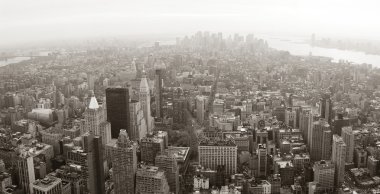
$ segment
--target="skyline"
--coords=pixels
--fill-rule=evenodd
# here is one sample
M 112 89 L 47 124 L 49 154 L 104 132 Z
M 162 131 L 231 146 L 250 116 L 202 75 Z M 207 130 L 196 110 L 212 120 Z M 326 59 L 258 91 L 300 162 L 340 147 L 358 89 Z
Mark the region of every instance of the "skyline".
M 251 1 L 238 0 L 233 3 L 225 0 L 221 1 L 208 0 L 204 1 L 181 1 L 165 0 L 150 2 L 146 0 L 137 2 L 133 1 L 113 1 L 112 4 L 102 0 L 89 1 L 89 0 L 78 1 L 68 0 L 70 1 L 57 0 L 52 3 L 46 0 L 40 0 L 29 2 L 17 0 L 0 2 L 0 30 L 2 34 L 0 41 L 4 47 L 17 44 L 58 41 L 63 40 L 74 40 L 110 37 L 143 37 L 182 36 L 199 30 L 204 31 L 220 31 L 226 33 L 245 33 L 270 34 L 284 36 L 310 36 L 313 32 L 321 36 L 373 40 L 380 40 L 380 21 L 375 21 L 380 15 L 376 9 L 380 3 L 373 0 L 367 0 L 359 2 L 353 0 L 349 1 L 336 0 L 332 1 L 308 1 L 292 0 L 280 1 L 276 0 L 262 1 L 257 0 Z

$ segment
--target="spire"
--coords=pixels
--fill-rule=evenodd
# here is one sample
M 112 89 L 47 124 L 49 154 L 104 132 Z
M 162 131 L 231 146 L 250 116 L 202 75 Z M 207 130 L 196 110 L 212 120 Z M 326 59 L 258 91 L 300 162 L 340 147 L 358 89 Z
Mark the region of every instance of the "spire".
M 144 63 L 143 65 L 142 70 L 142 76 L 140 84 L 140 91 L 145 91 L 149 92 L 149 87 L 145 71 Z
M 130 144 L 129 136 L 128 135 L 125 129 L 120 129 L 119 135 L 118 137 L 118 141 L 117 143 L 118 147 L 124 147 L 124 148 L 129 146 Z
M 92 96 L 90 100 L 89 107 L 87 108 L 92 109 L 98 109 L 99 107 L 99 105 L 93 93 L 92 93 L 91 97 Z
M 142 68 L 142 77 L 145 78 L 146 78 L 145 65 L 143 63 Z

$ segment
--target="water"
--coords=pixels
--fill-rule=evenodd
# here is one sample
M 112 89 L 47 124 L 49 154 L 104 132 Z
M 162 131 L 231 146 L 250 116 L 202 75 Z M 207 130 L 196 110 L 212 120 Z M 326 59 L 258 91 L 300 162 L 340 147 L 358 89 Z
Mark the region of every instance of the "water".
M 14 58 L 9 58 L 6 60 L 4 60 L 0 59 L 0 67 L 1 67 L 11 64 L 18 63 L 23 61 L 28 60 L 31 58 L 29 57 L 12 57 Z
M 329 48 L 313 47 L 306 43 L 304 38 L 293 38 L 295 37 L 290 38 L 268 37 L 261 37 L 267 41 L 269 46 L 275 49 L 289 51 L 293 55 L 309 56 L 310 52 L 313 56 L 320 56 L 332 58 L 336 62 L 340 60 L 345 60 L 356 64 L 360 64 L 365 63 L 370 64 L 374 67 L 380 68 L 380 55 L 367 54 L 363 52 L 356 51 L 342 50 Z

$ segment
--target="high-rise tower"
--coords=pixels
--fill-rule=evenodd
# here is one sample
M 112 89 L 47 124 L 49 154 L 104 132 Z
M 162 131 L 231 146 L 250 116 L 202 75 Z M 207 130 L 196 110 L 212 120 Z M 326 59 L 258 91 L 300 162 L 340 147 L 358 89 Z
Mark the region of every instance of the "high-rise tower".
M 107 119 L 111 124 L 111 134 L 112 138 L 118 138 L 119 133 L 120 129 L 126 129 L 127 131 L 130 129 L 129 124 L 130 124 L 129 99 L 129 92 L 127 88 L 107 88 L 106 91 L 106 95 L 107 115 Z
M 156 113 L 156 117 L 161 118 L 163 117 L 163 100 L 162 96 L 163 84 L 163 69 L 156 69 L 155 74 L 155 95 Z
M 137 164 L 136 145 L 131 141 L 130 141 L 126 130 L 122 129 L 120 132 L 117 143 L 111 148 L 111 152 L 113 171 L 112 177 L 114 184 L 114 194 L 134 194 L 135 190 L 135 176 L 137 169 Z
M 330 96 L 328 94 L 324 94 L 320 100 L 320 114 L 321 118 L 323 118 L 330 124 L 333 117 L 332 112 L 332 102 Z
M 324 119 L 320 119 L 320 120 L 313 123 L 313 129 L 311 132 L 311 149 L 310 147 L 311 158 L 313 161 L 326 160 L 330 159 L 331 155 L 331 150 L 332 132 L 330 128 L 330 125 Z
M 354 135 L 351 126 L 347 126 L 342 128 L 342 136 L 344 143 L 345 141 L 346 147 L 346 163 L 351 163 L 353 162 L 354 154 Z
M 334 163 L 336 171 L 335 172 L 335 185 L 336 187 L 340 187 L 344 180 L 345 173 L 345 169 L 346 149 L 346 145 L 341 137 L 335 134 L 336 135 L 333 135 L 332 157 L 332 162 Z
M 144 114 L 145 119 L 147 123 L 147 132 L 149 133 L 153 131 L 153 120 L 151 115 L 150 102 L 150 91 L 144 67 L 143 66 L 142 76 L 140 84 L 140 87 L 139 100 L 141 104 Z

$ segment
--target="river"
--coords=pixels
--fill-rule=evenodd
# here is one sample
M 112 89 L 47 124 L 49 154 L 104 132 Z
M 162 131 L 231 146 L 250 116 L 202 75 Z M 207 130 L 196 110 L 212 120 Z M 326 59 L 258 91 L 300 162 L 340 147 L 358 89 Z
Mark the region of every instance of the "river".
M 332 58 L 334 62 L 341 60 L 346 60 L 352 62 L 356 64 L 360 64 L 365 63 L 370 64 L 374 67 L 380 68 L 380 55 L 367 54 L 363 52 L 356 51 L 342 50 L 329 48 L 313 47 L 306 43 L 307 38 L 295 38 L 293 37 L 289 38 L 262 36 L 259 37 L 267 40 L 269 47 L 279 50 L 289 51 L 293 55 L 309 56 L 310 52 L 313 56 L 320 56 Z
M 20 57 L 22 56 L 18 57 L 9 58 L 6 60 L 4 60 L 0 59 L 0 67 L 1 67 L 11 64 L 18 63 L 23 61 L 28 60 L 31 58 L 29 57 Z

